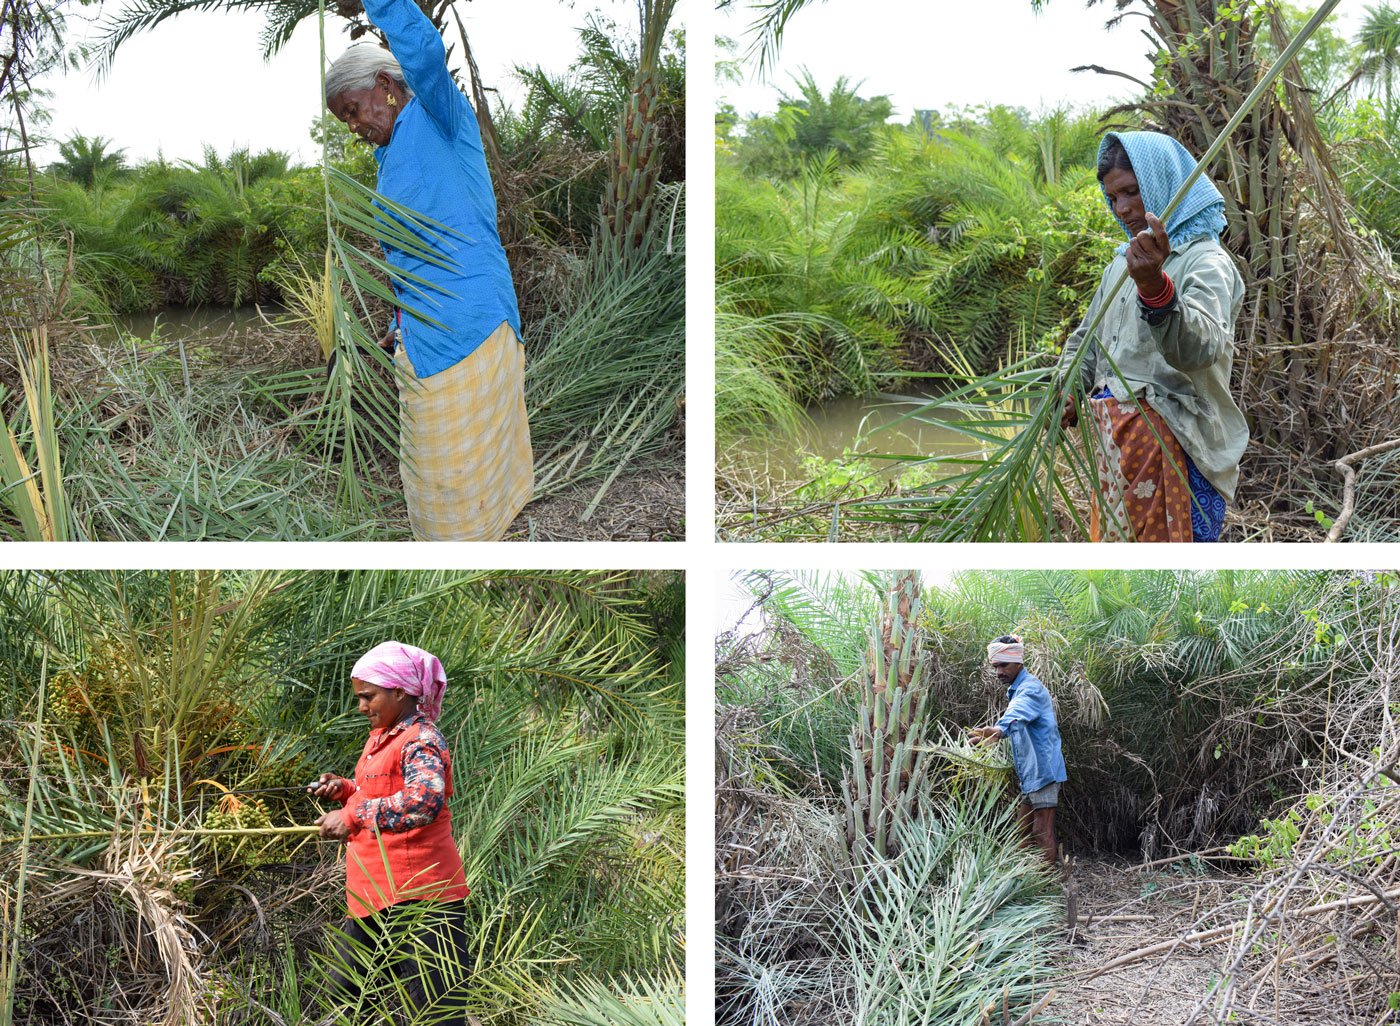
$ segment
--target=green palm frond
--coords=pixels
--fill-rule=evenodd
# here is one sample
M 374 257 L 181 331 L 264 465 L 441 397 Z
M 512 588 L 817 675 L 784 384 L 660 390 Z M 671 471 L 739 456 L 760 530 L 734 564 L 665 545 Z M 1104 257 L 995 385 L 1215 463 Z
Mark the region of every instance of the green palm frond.
M 775 572 L 760 579 L 751 577 L 747 584 L 757 594 L 770 583 L 777 583 L 765 604 L 765 612 L 790 624 L 833 659 L 841 676 L 848 676 L 860 669 L 866 640 L 859 628 L 872 620 L 878 607 L 881 586 L 865 581 L 853 582 L 839 575 L 817 572 Z
M 135 0 L 107 19 L 95 58 L 99 69 L 104 74 L 110 71 L 118 49 L 133 37 L 150 30 L 170 18 L 189 11 L 237 10 L 262 11 L 268 19 L 263 31 L 264 57 L 271 57 L 288 41 L 293 30 L 300 21 L 318 12 L 318 5 L 308 0 Z
M 276 880 L 242 876 L 244 859 L 273 851 L 295 876 L 316 853 L 293 848 L 312 827 L 271 827 L 260 842 L 243 836 L 237 859 L 223 858 L 196 826 L 209 796 L 267 774 L 349 769 L 365 741 L 345 684 L 353 659 L 387 634 L 423 643 L 442 657 L 452 684 L 440 724 L 449 741 L 456 790 L 449 802 L 455 838 L 466 860 L 474 895 L 466 905 L 471 1013 L 488 1020 L 538 1019 L 541 1003 L 578 981 L 676 976 L 684 909 L 684 722 L 680 683 L 657 684 L 664 664 L 652 602 L 657 581 L 643 575 L 537 571 L 109 572 L 0 574 L 0 609 L 13 629 L 0 637 L 4 680 L 50 680 L 53 699 L 40 707 L 27 685 L 12 696 L 12 707 L 45 721 L 41 743 L 26 723 L 0 723 L 12 766 L 35 759 L 31 801 L 0 780 L 0 864 L 9 880 L 27 815 L 31 834 L 64 836 L 35 842 L 34 859 L 50 881 L 96 878 L 112 858 L 137 858 L 153 901 L 214 932 L 201 900 L 187 905 L 168 892 L 171 874 L 206 895 L 246 886 L 273 916 L 288 893 Z M 353 1009 L 326 1002 L 324 973 L 306 960 L 304 922 L 290 967 L 301 971 L 297 988 L 265 979 L 266 961 L 234 989 L 268 1007 L 315 1007 L 332 1023 L 363 1021 Z M 193 936 L 185 955 L 206 970 L 226 972 L 230 930 L 263 929 L 257 916 L 244 927 L 220 918 L 221 949 Z M 397 993 L 395 982 L 360 968 L 364 1010 Z M 537 654 L 578 678 L 572 690 L 525 662 Z M 610 679 L 613 692 L 631 697 L 636 710 L 598 700 L 591 679 Z M 300 801 L 270 809 L 278 822 L 315 815 Z M 52 887 L 45 887 L 43 916 L 63 914 Z M 25 957 L 20 994 L 32 994 L 33 958 Z M 74 1009 L 95 1010 L 102 997 L 79 992 Z M 164 1013 L 146 1008 L 144 1021 L 160 1021 Z M 613 648 L 626 653 L 626 681 Z M 431 1022 L 441 1006 L 411 1021 Z
M 1057 916 L 1056 904 L 1047 893 L 1047 878 L 1018 837 L 1009 806 L 997 807 L 997 785 L 974 786 L 960 798 L 942 803 L 932 814 L 903 826 L 897 836 L 901 857 L 869 866 L 863 886 L 848 898 L 847 916 L 838 919 L 839 939 L 853 967 L 854 1003 L 858 1020 L 904 1024 L 977 1021 L 988 1008 L 1014 1014 L 1038 997 L 1054 954 L 1053 946 L 1036 938 Z M 911 937 L 920 938 L 922 973 L 901 972 L 902 956 Z
M 762 0 L 751 7 L 757 12 L 747 31 L 751 38 L 745 58 L 756 61 L 759 75 L 765 75 L 771 72 L 777 61 L 783 34 L 790 19 L 801 10 L 820 0 Z
M 542 341 L 526 369 L 526 404 L 530 412 L 532 436 L 550 441 L 536 450 L 536 495 L 549 494 L 573 483 L 598 481 L 587 514 L 599 504 L 619 472 L 661 449 L 682 402 L 684 378 L 684 236 L 659 219 L 657 239 L 633 260 L 615 261 L 598 252 L 590 254 L 586 267 L 560 309 L 543 317 L 533 330 Z M 669 186 L 658 191 L 665 205 L 682 217 L 683 195 Z
M 678 976 L 658 978 L 623 978 L 612 981 L 585 979 L 565 986 L 547 1002 L 542 1013 L 542 1021 L 557 1026 L 683 1026 L 686 1020 L 683 982 Z

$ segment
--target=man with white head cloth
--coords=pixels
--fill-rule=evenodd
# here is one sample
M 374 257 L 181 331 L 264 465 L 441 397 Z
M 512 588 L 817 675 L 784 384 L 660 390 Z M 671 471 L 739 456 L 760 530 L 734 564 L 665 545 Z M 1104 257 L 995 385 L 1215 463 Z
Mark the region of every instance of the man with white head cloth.
M 1057 860 L 1054 821 L 1060 786 L 1067 778 L 1060 737 L 1051 697 L 1044 684 L 1024 668 L 1024 650 L 1021 638 L 1005 634 L 988 645 L 988 661 L 998 677 L 1007 687 L 1008 707 L 995 725 L 968 729 L 969 736 L 982 743 L 992 743 L 1004 737 L 1010 740 L 1014 765 L 1022 790 L 1019 814 L 1030 838 L 1052 866 Z

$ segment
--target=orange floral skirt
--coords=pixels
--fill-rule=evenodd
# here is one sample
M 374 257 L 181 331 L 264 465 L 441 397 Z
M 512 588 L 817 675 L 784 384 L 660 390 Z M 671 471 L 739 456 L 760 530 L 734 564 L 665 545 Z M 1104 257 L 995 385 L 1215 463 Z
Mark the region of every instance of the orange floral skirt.
M 1161 417 L 1139 398 L 1138 404 L 1122 404 L 1111 396 L 1087 400 L 1095 426 L 1095 458 L 1099 488 L 1090 507 L 1090 536 L 1092 541 L 1192 542 L 1192 492 L 1188 482 L 1186 453 Z

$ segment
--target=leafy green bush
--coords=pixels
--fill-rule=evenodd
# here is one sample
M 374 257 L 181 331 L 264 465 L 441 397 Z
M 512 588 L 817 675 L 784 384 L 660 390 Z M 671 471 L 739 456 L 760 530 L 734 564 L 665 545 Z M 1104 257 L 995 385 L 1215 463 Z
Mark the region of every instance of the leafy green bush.
M 113 182 L 100 180 L 92 188 L 54 178 L 43 180 L 38 201 L 51 239 L 72 238 L 77 279 L 113 312 L 153 311 L 167 305 L 237 305 L 280 298 L 270 268 L 282 250 L 319 255 L 325 244 L 324 216 L 320 212 L 320 171 L 289 168 L 287 156 L 269 150 L 257 155 L 237 150 L 224 159 L 209 149 L 202 165 L 149 162 Z
M 724 440 L 766 422 L 791 429 L 799 406 L 836 394 L 863 395 L 910 372 L 932 370 L 974 376 L 1035 351 L 1055 352 L 1081 315 L 1117 242 L 1117 227 L 1107 212 L 1091 166 L 1099 130 L 1095 116 L 1056 112 L 1037 121 L 1004 107 L 930 127 L 881 128 L 862 163 L 844 168 L 835 153 L 803 157 L 796 174 L 776 180 L 751 173 L 731 139 L 724 139 L 717 155 L 717 429 Z
M 1264 869 L 1273 869 L 1292 861 L 1309 812 L 1324 826 L 1334 821 L 1339 795 L 1313 792 L 1304 796 L 1299 804 L 1277 819 L 1262 818 L 1259 822 L 1261 833 L 1242 836 L 1228 847 L 1231 855 L 1256 862 Z M 1360 803 L 1360 816 L 1355 829 L 1348 831 L 1340 841 L 1327 848 L 1323 855 L 1324 861 L 1347 867 L 1382 866 L 1393 858 L 1396 842 L 1393 832 L 1394 825 L 1373 799 L 1367 798 Z M 1382 776 L 1380 783 L 1386 787 L 1390 782 Z M 1371 754 L 1379 759 L 1379 750 Z

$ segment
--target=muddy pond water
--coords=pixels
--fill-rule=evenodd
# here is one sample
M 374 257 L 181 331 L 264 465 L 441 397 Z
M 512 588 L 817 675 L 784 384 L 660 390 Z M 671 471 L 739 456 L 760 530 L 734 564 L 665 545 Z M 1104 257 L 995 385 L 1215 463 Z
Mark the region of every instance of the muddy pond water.
M 920 419 L 902 419 L 917 408 L 914 403 L 897 401 L 904 397 L 883 394 L 869 397 L 843 396 L 810 406 L 805 411 L 808 422 L 795 438 L 784 438 L 777 444 L 754 441 L 742 445 L 738 464 L 744 471 L 775 486 L 785 482 L 798 483 L 811 475 L 803 468 L 803 456 L 812 455 L 833 461 L 848 453 L 863 456 L 885 476 L 895 476 L 903 464 L 872 458 L 866 454 L 936 456 L 976 453 L 982 449 L 974 439 L 947 425 L 960 417 L 955 410 L 937 410 Z
M 268 326 L 267 320 L 275 322 L 284 313 L 280 308 L 265 305 L 230 308 L 213 306 L 189 307 L 169 307 L 156 312 L 124 315 L 113 318 L 113 327 L 142 339 L 155 337 L 158 341 L 185 346 L 187 350 L 207 346 L 222 363 L 239 364 L 271 359 L 275 354 L 277 330 Z

